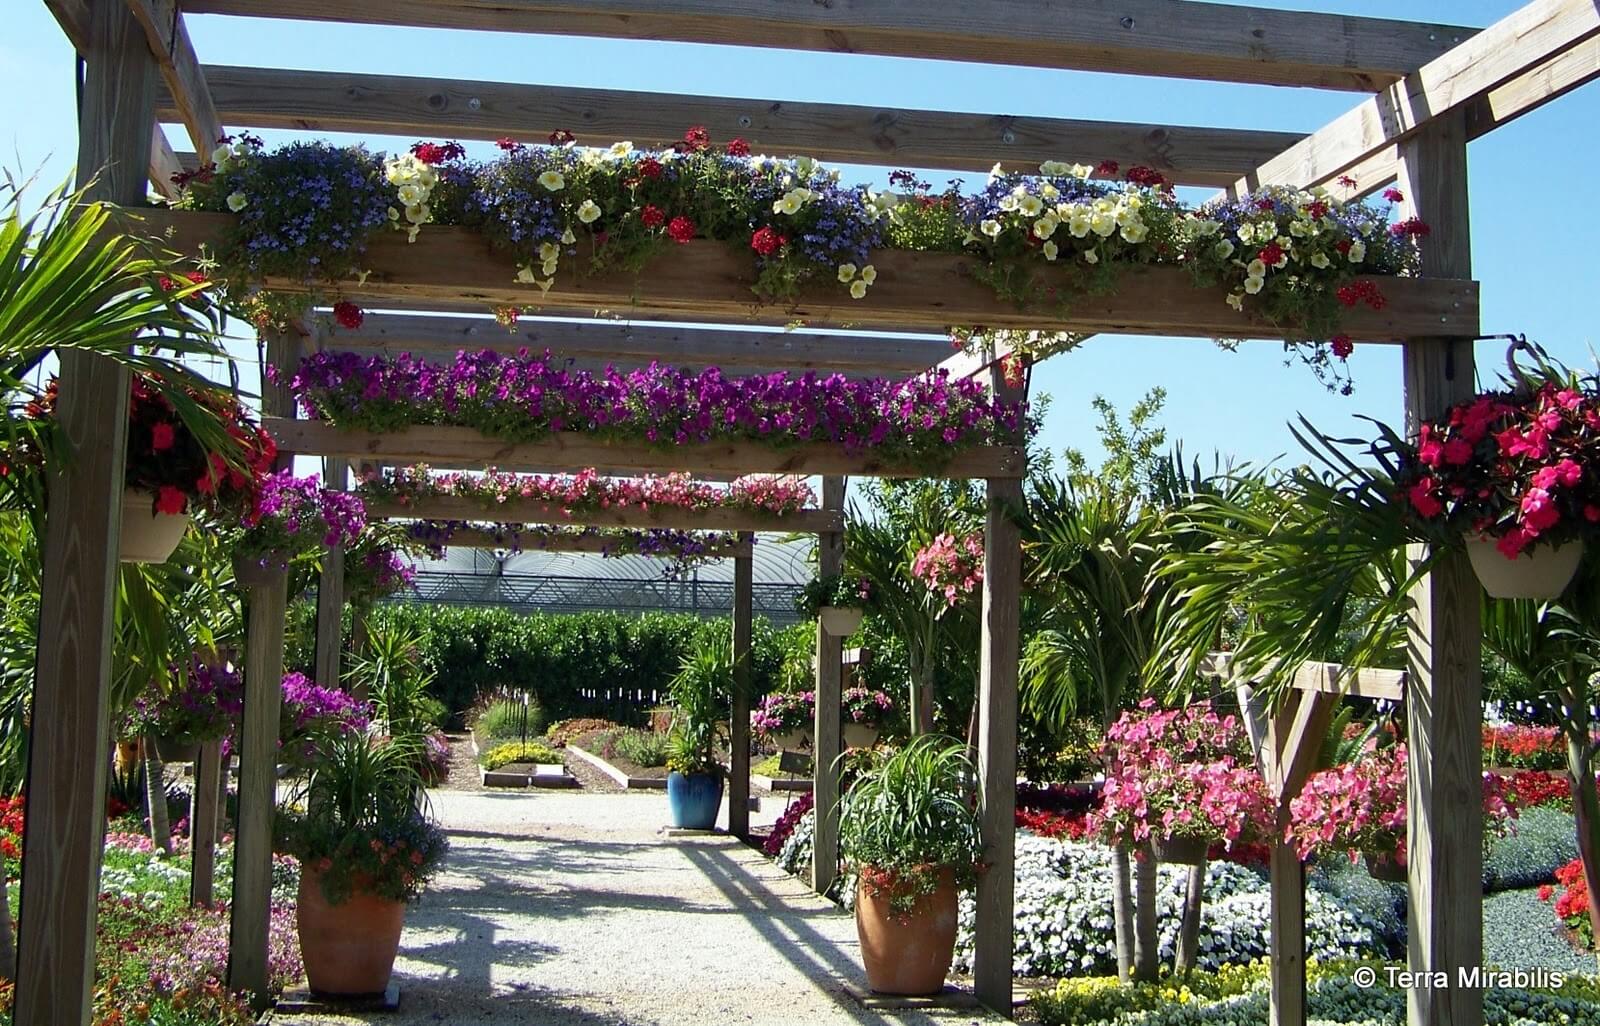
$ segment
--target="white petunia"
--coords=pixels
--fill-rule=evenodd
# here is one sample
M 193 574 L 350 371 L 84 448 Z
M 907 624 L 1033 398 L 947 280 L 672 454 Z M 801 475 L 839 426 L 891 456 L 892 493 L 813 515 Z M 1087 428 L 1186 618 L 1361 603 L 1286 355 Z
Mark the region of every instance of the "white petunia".
M 1090 228 L 1097 235 L 1103 238 L 1107 238 L 1117 231 L 1117 227 L 1115 215 L 1109 212 L 1097 211 L 1090 217 Z
M 1233 292 L 1226 297 L 1227 304 L 1235 310 L 1242 311 L 1243 305 L 1243 293 Z
M 561 191 L 566 185 L 563 173 L 552 169 L 546 171 L 539 176 L 537 180 L 540 186 L 551 192 Z
M 591 224 L 602 216 L 602 209 L 592 200 L 585 200 L 579 207 L 576 213 L 580 221 L 585 224 Z
M 1019 197 L 1014 194 L 1008 194 L 999 201 L 998 207 L 1003 212 L 1012 212 L 1018 209 L 1021 201 Z
M 557 260 L 560 254 L 560 248 L 555 244 L 548 241 L 540 244 L 539 251 L 538 250 L 541 261 Z
M 1070 166 L 1064 162 L 1052 160 L 1041 163 L 1039 170 L 1041 174 L 1048 176 L 1055 177 L 1063 176 L 1069 174 L 1071 170 Z
M 1312 254 L 1308 261 L 1314 268 L 1321 269 L 1325 269 L 1330 266 L 1330 262 L 1327 256 L 1323 253 L 1319 251 Z
M 425 192 L 417 185 L 408 183 L 399 187 L 397 191 L 397 197 L 403 206 L 417 206 L 425 197 Z
M 607 152 L 607 157 L 614 160 L 623 158 L 632 153 L 634 147 L 631 141 L 620 141 L 611 145 Z
M 1086 180 L 1092 176 L 1094 169 L 1092 166 L 1081 164 L 1074 164 L 1070 170 L 1070 174 L 1074 177 L 1081 180 Z
M 1042 247 L 1042 251 L 1047 261 L 1054 261 L 1058 258 L 1059 252 L 1059 247 L 1054 241 L 1046 241 Z
M 230 211 L 237 213 L 244 209 L 248 204 L 248 200 L 245 194 L 239 191 L 235 191 L 227 196 L 226 203 Z
M 1215 256 L 1219 259 L 1229 259 L 1237 249 L 1230 240 L 1224 238 L 1218 242 L 1214 250 Z
M 866 296 L 868 289 L 868 285 L 865 281 L 857 280 L 851 284 L 849 292 L 852 298 L 859 300 Z
M 874 284 L 877 277 L 877 273 L 874 265 L 868 264 L 861 269 L 860 274 L 860 280 L 864 282 L 870 286 Z
M 1002 226 L 997 220 L 991 219 L 986 219 L 980 223 L 980 231 L 985 235 L 991 238 L 995 238 L 999 236 L 1003 230 Z
M 1068 222 L 1069 231 L 1076 238 L 1084 238 L 1091 232 L 1091 217 L 1082 207 L 1075 209 Z
M 398 221 L 400 217 L 400 211 L 391 205 L 387 210 L 387 215 L 390 221 Z
M 1366 249 L 1365 244 L 1359 241 L 1355 241 L 1351 245 L 1347 255 L 1350 263 L 1360 263 L 1364 260 L 1366 253 Z
M 1251 295 L 1255 295 L 1262 291 L 1264 284 L 1264 278 L 1259 276 L 1251 275 L 1246 278 L 1244 285 L 1245 292 Z
M 1122 239 L 1131 244 L 1138 244 L 1144 241 L 1148 235 L 1148 227 L 1140 220 L 1122 227 L 1120 232 Z
M 556 272 L 559 265 L 559 261 L 555 259 L 551 259 L 543 262 L 541 268 L 543 274 L 547 276 L 553 276 Z
M 1266 270 L 1266 266 L 1261 259 L 1257 258 L 1251 260 L 1246 266 L 1246 274 L 1250 277 L 1264 277 Z
M 848 262 L 838 264 L 837 273 L 838 280 L 842 283 L 847 283 L 853 280 L 856 276 L 857 272 L 857 268 L 855 264 Z
M 228 163 L 233 155 L 232 149 L 226 144 L 221 144 L 215 148 L 211 155 L 211 162 L 220 168 Z
M 561 237 L 560 242 L 565 245 L 573 245 L 576 241 L 576 237 L 570 228 L 567 228 Z
M 1096 250 L 1092 248 L 1084 252 L 1084 259 L 1086 263 L 1093 265 L 1099 263 L 1099 256 Z
M 1040 239 L 1049 239 L 1059 227 L 1059 221 L 1052 216 L 1047 216 L 1035 222 L 1033 226 L 1033 235 Z
M 1037 217 L 1043 210 L 1043 203 L 1037 196 L 1027 195 L 1019 198 L 1019 208 L 1022 214 L 1028 217 Z
M 527 284 L 535 282 L 536 277 L 531 266 L 520 266 L 515 280 L 519 283 Z

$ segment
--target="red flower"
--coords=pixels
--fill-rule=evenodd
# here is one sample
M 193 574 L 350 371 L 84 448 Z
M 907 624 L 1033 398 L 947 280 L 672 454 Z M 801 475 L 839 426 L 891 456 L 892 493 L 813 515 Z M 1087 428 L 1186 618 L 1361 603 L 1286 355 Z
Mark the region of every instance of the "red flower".
M 1473 445 L 1464 438 L 1456 437 L 1447 441 L 1443 448 L 1443 456 L 1446 463 L 1451 465 L 1458 466 L 1465 464 L 1471 459 L 1474 450 Z
M 151 446 L 153 452 L 162 452 L 171 448 L 174 444 L 176 435 L 173 425 L 161 421 L 151 427 Z
M 1383 193 L 1383 198 L 1392 203 L 1396 203 L 1403 202 L 1404 198 L 1403 194 L 1397 189 L 1392 187 L 1387 189 Z
M 1431 477 L 1425 477 L 1410 487 L 1408 497 L 1412 505 L 1421 516 L 1431 519 L 1443 512 L 1443 505 L 1432 494 L 1435 482 Z
M 1127 181 L 1139 185 L 1158 188 L 1167 183 L 1163 175 L 1151 168 L 1140 165 L 1136 165 L 1128 170 L 1125 176 Z
M 1337 180 L 1338 184 L 1348 189 L 1355 189 L 1358 183 L 1356 179 L 1348 175 L 1343 175 Z
M 1111 177 L 1117 175 L 1119 171 L 1119 165 L 1116 161 L 1104 160 L 1097 167 L 1094 174 L 1099 177 Z
M 458 143 L 454 141 L 442 144 L 420 141 L 412 146 L 411 153 L 418 160 L 425 164 L 436 165 L 462 157 L 465 153 L 464 148 Z
M 1519 528 L 1514 528 L 1501 537 L 1496 544 L 1496 548 L 1507 558 L 1516 558 L 1532 539 L 1528 534 Z
M 753 233 L 750 246 L 759 254 L 763 256 L 771 256 L 780 249 L 787 241 L 786 237 L 778 233 L 771 226 L 766 226 Z
M 709 148 L 710 142 L 709 135 L 704 126 L 693 126 L 686 131 L 683 138 L 683 143 L 689 150 L 702 151 Z
M 641 211 L 640 215 L 641 223 L 648 228 L 660 227 L 665 221 L 665 215 L 659 208 L 653 205 L 646 205 Z
M 1255 204 L 1258 210 L 1265 211 L 1271 211 L 1276 209 L 1276 201 L 1270 197 L 1262 197 L 1257 199 Z
M 186 506 L 187 500 L 183 492 L 172 486 L 164 485 L 159 488 L 155 503 L 155 509 L 160 513 L 172 515 L 178 515 L 183 513 Z
M 158 285 L 161 290 L 165 292 L 173 291 L 176 287 L 176 284 L 172 278 L 163 274 L 158 280 Z
M 575 136 L 570 130 L 564 129 L 558 129 L 550 134 L 549 139 L 550 144 L 555 145 L 564 145 L 573 143 L 577 140 Z
M 648 179 L 658 179 L 664 174 L 664 168 L 660 161 L 652 156 L 646 156 L 637 163 L 637 170 L 641 177 Z
M 355 330 L 360 328 L 364 320 L 364 313 L 358 305 L 348 301 L 340 301 L 333 306 L 332 313 L 336 323 L 349 330 Z
M 1347 359 L 1353 351 L 1353 342 L 1348 335 L 1341 334 L 1335 336 L 1329 341 L 1330 349 L 1337 358 Z
M 1307 215 L 1313 219 L 1319 219 L 1325 216 L 1328 212 L 1330 208 L 1326 202 L 1318 199 L 1307 205 L 1306 211 Z
M 1284 258 L 1283 248 L 1274 241 L 1268 244 L 1259 251 L 1258 258 L 1269 267 L 1276 267 Z
M 697 230 L 693 222 L 687 217 L 680 216 L 672 219 L 667 226 L 667 233 L 675 241 L 681 244 L 686 243 L 694 238 Z
M 1409 236 L 1424 237 L 1430 234 L 1431 230 L 1429 226 L 1418 217 L 1414 216 L 1390 226 L 1390 233 L 1397 238 Z
M 523 148 L 523 144 L 516 141 L 510 137 L 502 137 L 496 140 L 496 146 L 503 151 L 510 152 L 514 152 Z
M 1585 519 L 1592 523 L 1600 523 L 1600 507 L 1593 504 L 1587 504 L 1583 512 Z
M 736 137 L 727 144 L 726 151 L 729 156 L 736 157 L 748 157 L 751 152 L 749 144 L 741 138 Z
M 1535 487 L 1529 489 L 1522 499 L 1520 505 L 1521 520 L 1527 533 L 1534 537 L 1559 523 L 1561 514 L 1549 492 L 1541 488 Z

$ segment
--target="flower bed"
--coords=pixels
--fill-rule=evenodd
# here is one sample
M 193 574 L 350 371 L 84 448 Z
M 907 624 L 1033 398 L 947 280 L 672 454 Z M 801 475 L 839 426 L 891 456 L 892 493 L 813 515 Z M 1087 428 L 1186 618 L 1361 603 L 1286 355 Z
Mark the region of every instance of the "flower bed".
M 1566 768 L 1566 750 L 1564 738 L 1559 728 L 1517 725 L 1497 727 L 1485 725 L 1482 729 L 1485 765 L 1534 770 L 1562 770 Z
M 1590 895 L 1581 860 L 1575 858 L 1555 872 L 1555 884 L 1545 884 L 1539 888 L 1539 898 L 1551 902 L 1556 916 L 1570 937 L 1585 950 L 1594 950 L 1595 938 L 1589 912 Z
M 729 379 L 714 367 L 695 374 L 654 364 L 629 373 L 574 371 L 549 355 L 462 351 L 449 365 L 411 358 L 326 351 L 307 356 L 290 383 L 307 417 L 345 428 L 392 432 L 419 425 L 452 425 L 476 429 L 487 436 L 522 444 L 563 432 L 579 432 L 598 439 L 669 446 L 724 441 L 754 441 L 776 446 L 832 441 L 854 452 L 870 448 L 886 462 L 943 462 L 952 451 L 1010 439 L 1023 423 L 1025 404 L 991 401 L 981 381 L 930 373 L 901 381 L 847 379 L 839 375 L 778 373 Z
M 874 255 L 886 249 L 959 253 L 973 261 L 968 273 L 1008 302 L 1065 310 L 1076 297 L 1112 291 L 1121 270 L 1162 264 L 1188 267 L 1197 286 L 1221 286 L 1228 302 L 1308 339 L 1333 336 L 1341 305 L 1382 305 L 1382 294 L 1371 278 L 1410 271 L 1424 226 L 1414 219 L 1389 226 L 1390 208 L 1343 202 L 1332 190 L 1278 190 L 1191 210 L 1178 202 L 1159 173 L 1133 166 L 1116 182 L 1120 168 L 1047 162 L 1034 174 L 994 173 L 982 191 L 964 196 L 957 185 L 938 195 L 906 172 L 893 177 L 902 194 L 846 185 L 814 160 L 755 157 L 740 139 L 715 148 L 703 128 L 694 128 L 671 149 L 646 151 L 623 142 L 606 149 L 579 149 L 559 132 L 546 147 L 503 140 L 499 159 L 472 162 L 457 144 L 418 143 L 409 153 L 387 158 L 361 148 L 297 142 L 268 153 L 246 135 L 187 178 L 182 206 L 237 215 L 217 257 L 230 294 L 243 298 L 249 283 L 270 276 L 301 282 L 330 282 L 357 275 L 372 238 L 390 226 L 414 241 L 423 224 L 460 225 L 476 230 L 512 259 L 533 303 L 551 290 L 558 274 L 636 273 L 659 255 L 702 236 L 724 243 L 751 263 L 754 299 L 792 303 L 805 291 L 831 290 L 841 299 L 869 304 L 878 276 Z M 1321 354 L 1318 367 L 1349 354 L 1347 338 Z

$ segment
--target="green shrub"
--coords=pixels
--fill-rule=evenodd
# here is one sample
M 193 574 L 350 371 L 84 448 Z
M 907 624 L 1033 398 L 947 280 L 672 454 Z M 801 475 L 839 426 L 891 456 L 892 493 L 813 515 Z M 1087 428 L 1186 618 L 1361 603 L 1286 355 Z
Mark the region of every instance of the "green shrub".
M 582 717 L 558 721 L 549 727 L 546 738 L 553 747 L 565 747 L 584 735 L 597 731 L 612 731 L 621 729 L 621 725 L 609 720 L 589 717 Z
M 624 729 L 616 732 L 608 740 L 603 753 L 608 757 L 614 753 L 645 769 L 666 766 L 668 753 L 668 735 L 651 730 Z
M 503 697 L 490 700 L 479 708 L 472 717 L 472 727 L 480 742 L 487 741 L 520 740 L 524 737 L 535 740 L 544 734 L 544 712 L 536 701 L 531 701 L 526 704 L 518 697 Z
M 1523 810 L 1514 822 L 1512 832 L 1492 840 L 1484 865 L 1485 889 L 1491 891 L 1535 886 L 1553 881 L 1555 871 L 1578 856 L 1574 815 L 1554 806 L 1537 806 Z
M 480 754 L 479 764 L 483 769 L 492 771 L 514 763 L 562 764 L 564 760 L 560 753 L 540 742 L 509 742 L 494 747 Z

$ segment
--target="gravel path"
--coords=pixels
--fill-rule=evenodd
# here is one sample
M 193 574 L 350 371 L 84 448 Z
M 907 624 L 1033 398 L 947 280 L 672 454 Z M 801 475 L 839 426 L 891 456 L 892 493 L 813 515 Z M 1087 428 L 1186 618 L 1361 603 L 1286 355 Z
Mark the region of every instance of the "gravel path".
M 555 1026 L 826 1026 L 830 1024 L 963 1024 L 1000 1021 L 968 1013 L 866 1011 L 843 990 L 844 982 L 863 983 L 853 921 L 754 851 L 724 836 L 666 838 L 666 801 L 662 794 L 607 794 L 560 792 L 502 794 L 435 791 L 431 797 L 454 845 L 444 870 L 425 899 L 410 911 L 397 972 L 403 995 L 399 1014 L 369 1016 L 278 1016 L 277 1026 L 339 1026 L 370 1021 L 395 1025 L 533 1023 Z M 782 812 L 782 802 L 768 799 L 751 819 L 768 824 Z

